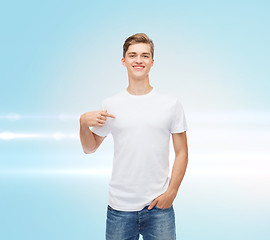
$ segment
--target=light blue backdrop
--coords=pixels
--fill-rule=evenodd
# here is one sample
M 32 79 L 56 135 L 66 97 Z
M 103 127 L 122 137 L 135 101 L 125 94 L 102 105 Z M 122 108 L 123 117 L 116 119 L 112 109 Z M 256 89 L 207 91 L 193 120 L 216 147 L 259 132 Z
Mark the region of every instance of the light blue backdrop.
M 177 239 L 190 240 L 269 239 L 270 196 L 269 191 L 270 143 L 269 54 L 269 1 L 240 1 L 211 1 L 68 1 L 61 1 L 24 1 L 2 2 L 0 10 L 0 82 L 0 239 L 67 239 L 104 239 L 108 188 L 112 164 L 113 146 L 112 135 L 108 136 L 96 153 L 87 156 L 83 153 L 79 139 L 79 116 L 84 112 L 97 110 L 101 100 L 126 88 L 128 84 L 126 70 L 121 64 L 122 46 L 126 38 L 135 33 L 144 32 L 155 42 L 154 65 L 150 73 L 150 84 L 163 92 L 177 96 L 182 103 L 188 122 L 189 163 L 186 174 L 174 202 L 177 228 Z M 170 161 L 171 167 L 175 159 L 171 143 Z

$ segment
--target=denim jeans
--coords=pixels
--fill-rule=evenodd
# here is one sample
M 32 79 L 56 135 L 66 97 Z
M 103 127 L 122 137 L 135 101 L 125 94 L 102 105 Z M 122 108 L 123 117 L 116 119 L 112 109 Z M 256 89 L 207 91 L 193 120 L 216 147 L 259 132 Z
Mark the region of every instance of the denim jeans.
M 145 207 L 139 211 L 120 211 L 114 209 L 108 205 L 107 208 L 106 233 L 106 240 L 138 240 L 141 233 L 144 240 L 176 240 L 175 218 L 175 214 L 173 204 L 170 208 L 164 209 L 159 208 L 155 206 L 150 210 L 147 209 L 149 205 Z

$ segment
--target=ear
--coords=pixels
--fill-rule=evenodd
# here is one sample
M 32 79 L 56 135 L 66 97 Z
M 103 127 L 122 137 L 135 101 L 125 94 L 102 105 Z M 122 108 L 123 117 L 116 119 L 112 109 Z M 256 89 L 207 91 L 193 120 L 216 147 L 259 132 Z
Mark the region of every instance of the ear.
M 123 66 L 125 66 L 125 59 L 123 57 L 121 60 Z

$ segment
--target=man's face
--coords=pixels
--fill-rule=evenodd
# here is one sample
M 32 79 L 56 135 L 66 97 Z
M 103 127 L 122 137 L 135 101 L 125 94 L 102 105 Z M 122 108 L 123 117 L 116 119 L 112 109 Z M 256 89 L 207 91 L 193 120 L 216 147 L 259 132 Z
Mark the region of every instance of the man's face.
M 143 78 L 147 76 L 150 70 L 153 65 L 154 60 L 151 55 L 150 49 L 150 45 L 145 43 L 135 43 L 137 44 L 130 45 L 126 53 L 126 57 L 121 59 L 122 65 L 127 67 L 128 74 L 134 78 Z

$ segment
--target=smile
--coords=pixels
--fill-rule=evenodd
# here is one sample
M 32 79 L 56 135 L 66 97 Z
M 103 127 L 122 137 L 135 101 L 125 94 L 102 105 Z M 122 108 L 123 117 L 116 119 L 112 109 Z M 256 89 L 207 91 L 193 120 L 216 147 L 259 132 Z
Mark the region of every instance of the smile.
M 133 67 L 135 70 L 139 70 L 139 71 L 145 68 L 144 67 L 144 66 L 137 67 L 133 66 Z

